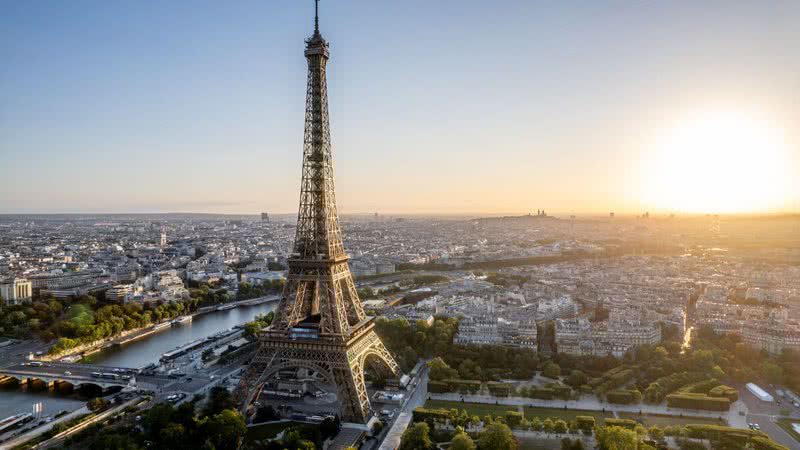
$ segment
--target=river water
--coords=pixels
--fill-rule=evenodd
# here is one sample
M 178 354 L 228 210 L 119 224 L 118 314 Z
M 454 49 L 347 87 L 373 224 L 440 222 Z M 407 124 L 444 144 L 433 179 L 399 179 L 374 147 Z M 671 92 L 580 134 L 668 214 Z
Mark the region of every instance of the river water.
M 119 367 L 140 368 L 152 363 L 157 362 L 162 354 L 179 346 L 253 320 L 257 315 L 271 311 L 277 306 L 277 302 L 270 302 L 252 306 L 243 306 L 223 311 L 217 311 L 194 317 L 193 321 L 166 328 L 154 334 L 142 338 L 121 346 L 108 348 L 84 358 L 81 362 Z
M 122 367 L 139 368 L 158 361 L 163 353 L 194 340 L 206 337 L 252 320 L 259 314 L 266 313 L 275 309 L 277 302 L 270 302 L 252 306 L 243 306 L 223 311 L 217 311 L 194 317 L 192 322 L 165 328 L 163 330 L 121 346 L 107 349 L 84 358 L 81 362 Z M 46 414 L 54 414 L 61 410 L 73 410 L 82 405 L 83 401 L 57 396 L 51 393 L 31 393 L 14 390 L 12 391 L 0 391 L 0 419 L 18 413 L 31 411 L 32 403 L 41 401 L 44 405 Z

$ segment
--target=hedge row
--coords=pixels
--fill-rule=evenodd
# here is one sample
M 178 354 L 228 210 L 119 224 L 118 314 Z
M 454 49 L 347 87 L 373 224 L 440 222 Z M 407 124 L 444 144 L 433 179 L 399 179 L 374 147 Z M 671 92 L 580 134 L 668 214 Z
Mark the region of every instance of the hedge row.
M 767 437 L 763 432 L 749 429 L 737 428 L 722 425 L 702 424 L 689 424 L 685 426 L 689 437 L 699 439 L 720 440 L 726 437 L 733 437 L 745 440 L 757 437 Z
M 450 392 L 450 388 L 448 384 L 444 382 L 430 380 L 428 383 L 428 391 L 432 393 L 445 393 Z
M 432 409 L 420 407 L 415 409 L 412 414 L 412 422 L 422 422 L 431 419 L 435 421 L 444 421 L 449 420 L 451 413 L 448 409 Z
M 482 382 L 473 380 L 448 379 L 443 381 L 429 381 L 428 386 L 428 390 L 433 393 L 443 393 L 452 392 L 469 393 L 473 394 L 479 392 Z
M 507 411 L 505 414 L 505 418 L 506 424 L 510 427 L 515 427 L 521 424 L 523 418 L 523 414 L 519 412 L 515 411 Z
M 451 392 L 469 393 L 473 394 L 478 392 L 481 386 L 481 382 L 477 380 L 448 379 L 447 379 L 443 381 L 448 385 Z
M 494 395 L 499 396 L 505 397 L 509 396 L 513 389 L 513 385 L 507 383 L 493 382 L 488 382 L 487 385 L 488 390 Z
M 733 402 L 737 401 L 739 397 L 737 389 L 724 385 L 719 385 L 710 390 L 707 394 L 711 397 L 724 397 Z
M 616 404 L 632 404 L 641 402 L 642 397 L 641 393 L 637 390 L 614 390 L 616 391 L 611 391 L 606 394 L 606 398 L 609 403 Z
M 602 392 L 609 391 L 625 384 L 632 380 L 636 376 L 635 371 L 624 366 L 621 366 L 605 372 L 602 377 L 590 380 L 589 385 L 593 388 Z
M 658 379 L 650 384 L 644 393 L 645 398 L 648 402 L 655 403 L 659 403 L 663 400 L 665 396 L 674 392 L 683 386 L 705 379 L 704 373 L 696 372 L 678 372 Z
M 632 430 L 636 427 L 637 423 L 635 420 L 627 419 L 606 418 L 604 421 L 606 427 L 616 426 Z
M 701 394 L 692 394 L 683 393 L 679 394 L 671 394 L 667 396 L 667 406 L 670 407 L 716 411 L 728 411 L 730 407 L 730 400 L 726 398 L 716 397 L 711 397 Z
M 579 429 L 589 432 L 593 430 L 596 422 L 594 416 L 576 416 L 576 421 Z
M 712 378 L 707 380 L 703 380 L 686 386 L 681 388 L 678 392 L 681 393 L 686 393 L 705 394 L 707 395 L 710 390 L 722 384 L 715 378 Z
M 533 388 L 528 391 L 528 396 L 531 398 L 550 400 L 552 400 L 555 396 L 553 389 L 549 388 Z
M 751 441 L 754 445 L 754 450 L 789 450 L 788 448 L 775 442 L 770 439 L 763 437 L 754 437 Z

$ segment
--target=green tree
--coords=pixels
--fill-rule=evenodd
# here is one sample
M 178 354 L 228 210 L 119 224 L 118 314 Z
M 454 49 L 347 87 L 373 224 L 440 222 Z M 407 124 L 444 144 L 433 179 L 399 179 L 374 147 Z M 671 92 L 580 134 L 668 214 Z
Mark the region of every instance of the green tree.
M 131 440 L 130 436 L 119 434 L 109 434 L 101 433 L 100 435 L 94 438 L 88 446 L 89 450 L 139 450 L 141 447 Z
M 433 442 L 430 437 L 430 430 L 427 424 L 428 423 L 420 422 L 414 424 L 406 429 L 402 435 L 399 450 L 433 450 L 435 447 Z
M 635 450 L 637 447 L 637 437 L 635 432 L 621 427 L 612 426 L 610 427 L 600 427 L 596 428 L 595 433 L 599 448 L 602 450 Z
M 569 375 L 566 379 L 566 383 L 574 388 L 577 388 L 584 384 L 586 384 L 588 380 L 587 376 L 581 371 L 576 369 L 571 371 Z
M 449 379 L 458 378 L 458 371 L 450 367 L 440 356 L 428 362 L 429 372 L 429 376 L 431 380 L 438 381 Z
M 665 435 L 664 431 L 657 426 L 658 425 L 653 425 L 648 431 L 649 434 L 652 439 L 657 441 L 661 441 L 663 440 Z
M 236 450 L 240 448 L 247 432 L 247 428 L 244 419 L 241 414 L 231 409 L 227 409 L 211 417 L 204 419 L 201 428 L 206 436 L 208 441 L 213 445 L 215 450 Z
M 219 386 L 215 386 L 210 390 L 208 402 L 203 410 L 203 416 L 211 416 L 219 413 L 227 409 L 235 410 L 236 404 L 230 392 L 225 387 Z
M 506 425 L 501 423 L 493 423 L 487 427 L 484 431 L 480 433 L 478 441 L 478 447 L 482 450 L 517 450 L 517 443 L 510 428 Z
M 561 369 L 559 365 L 551 361 L 546 363 L 542 371 L 542 375 L 546 377 L 555 379 L 559 377 L 561 373 Z
M 159 434 L 159 439 L 165 448 L 176 449 L 186 448 L 186 431 L 183 425 L 176 423 L 169 423 L 166 427 L 161 430 Z
M 384 423 L 379 420 L 377 420 L 373 423 L 371 431 L 373 436 L 376 436 L 380 434 L 384 427 Z
M 568 431 L 568 427 L 567 423 L 563 420 L 559 419 L 554 422 L 553 429 L 554 433 L 558 434 L 562 434 L 567 432 Z
M 103 409 L 108 405 L 108 401 L 104 399 L 99 397 L 91 398 L 87 403 L 87 408 L 92 411 L 95 412 L 99 411 Z
M 461 431 L 454 436 L 451 441 L 450 450 L 475 450 L 476 448 L 475 444 L 471 437 L 467 434 L 465 432 Z
M 772 362 L 768 361 L 762 365 L 762 372 L 769 383 L 781 383 L 783 378 L 783 369 L 778 365 Z

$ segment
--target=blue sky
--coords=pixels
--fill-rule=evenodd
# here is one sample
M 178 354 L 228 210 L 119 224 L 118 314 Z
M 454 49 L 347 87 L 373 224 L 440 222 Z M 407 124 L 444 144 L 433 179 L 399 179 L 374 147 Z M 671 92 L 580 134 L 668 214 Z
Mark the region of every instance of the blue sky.
M 540 208 L 558 212 L 640 211 L 644 209 L 680 209 L 680 205 L 649 205 L 637 195 L 644 178 L 641 161 L 662 131 L 698 111 L 745 111 L 767 120 L 786 142 L 790 153 L 782 169 L 800 169 L 800 1 L 726 2 L 683 1 L 669 2 L 406 1 L 324 0 L 320 4 L 322 34 L 332 43 L 328 79 L 340 211 L 347 213 L 380 211 L 390 213 L 526 212 Z M 0 129 L 0 212 L 294 212 L 298 197 L 305 84 L 303 41 L 313 30 L 313 1 L 32 2 L 0 1 Z M 785 196 L 770 203 L 773 208 L 800 210 L 800 187 L 790 183 Z

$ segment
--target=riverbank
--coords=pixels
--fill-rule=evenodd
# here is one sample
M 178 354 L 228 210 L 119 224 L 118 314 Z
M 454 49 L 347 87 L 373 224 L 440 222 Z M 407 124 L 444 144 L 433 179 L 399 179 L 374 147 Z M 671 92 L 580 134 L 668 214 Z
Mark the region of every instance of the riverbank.
M 41 360 L 51 361 L 67 359 L 70 362 L 78 361 L 86 357 L 110 348 L 121 346 L 154 334 L 170 329 L 173 319 L 168 319 L 153 325 L 125 331 L 116 336 L 75 347 L 64 352 L 56 354 L 42 355 Z M 188 316 L 193 320 L 197 317 L 210 313 L 219 311 L 220 306 L 224 306 L 225 309 L 234 309 L 243 306 L 255 306 L 266 303 L 277 302 L 281 296 L 276 295 L 244 300 L 199 308 Z
M 277 301 L 262 300 L 252 301 L 243 302 L 234 308 L 217 311 L 213 308 L 208 308 L 195 316 L 191 321 L 167 327 L 146 337 L 134 340 L 124 345 L 116 345 L 104 347 L 99 351 L 85 357 L 79 362 L 102 366 L 136 368 L 141 368 L 158 362 L 165 353 L 172 352 L 177 348 L 194 341 L 202 340 L 254 320 L 260 314 L 265 314 L 275 309 Z

